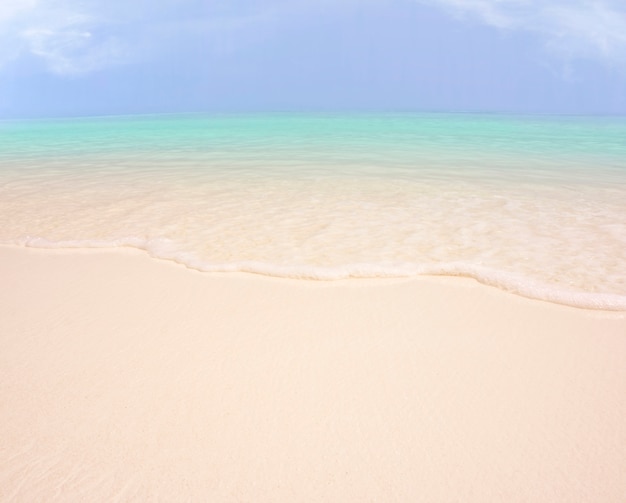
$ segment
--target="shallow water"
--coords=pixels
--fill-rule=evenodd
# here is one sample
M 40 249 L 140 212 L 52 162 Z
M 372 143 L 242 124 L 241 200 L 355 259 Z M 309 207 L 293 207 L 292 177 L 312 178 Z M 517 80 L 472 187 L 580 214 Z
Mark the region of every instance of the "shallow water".
M 626 310 L 626 118 L 522 116 L 459 114 L 334 115 L 330 114 L 269 114 L 261 115 L 231 115 L 145 116 L 0 122 L 0 243 L 47 247 L 94 247 L 133 246 L 203 271 L 250 271 L 269 275 L 319 279 L 437 274 L 471 276 L 482 282 L 527 296 L 576 306 Z

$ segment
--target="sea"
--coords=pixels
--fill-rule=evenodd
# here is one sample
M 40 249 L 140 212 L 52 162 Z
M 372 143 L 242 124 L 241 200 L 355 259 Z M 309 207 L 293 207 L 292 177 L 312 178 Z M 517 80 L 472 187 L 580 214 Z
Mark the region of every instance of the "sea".
M 241 271 L 279 277 L 326 281 L 350 278 L 407 278 L 425 275 L 463 276 L 521 296 L 578 307 L 626 311 L 626 117 L 600 117 L 449 113 L 262 113 L 228 114 L 149 115 L 0 121 L 0 244 L 48 248 L 140 248 L 155 258 L 172 260 L 199 271 Z

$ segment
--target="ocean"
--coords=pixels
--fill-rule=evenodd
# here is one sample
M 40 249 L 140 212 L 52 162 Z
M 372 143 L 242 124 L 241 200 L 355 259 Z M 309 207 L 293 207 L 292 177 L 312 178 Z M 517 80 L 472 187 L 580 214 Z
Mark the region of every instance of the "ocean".
M 626 117 L 532 116 L 487 114 L 320 114 L 276 113 L 272 114 L 201 114 L 0 121 L 0 244 L 50 248 L 103 248 L 128 246 L 143 249 L 153 257 L 172 260 L 201 271 L 244 271 L 273 276 L 322 280 L 433 275 L 464 276 L 519 295 L 584 308 L 626 310 Z

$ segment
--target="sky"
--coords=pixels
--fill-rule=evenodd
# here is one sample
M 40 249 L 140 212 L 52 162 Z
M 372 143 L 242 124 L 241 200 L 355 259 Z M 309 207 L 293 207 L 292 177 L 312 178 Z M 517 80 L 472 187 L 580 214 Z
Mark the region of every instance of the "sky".
M 331 111 L 460 111 L 589 114 L 626 114 L 626 0 L 0 0 L 0 118 L 182 112 Z

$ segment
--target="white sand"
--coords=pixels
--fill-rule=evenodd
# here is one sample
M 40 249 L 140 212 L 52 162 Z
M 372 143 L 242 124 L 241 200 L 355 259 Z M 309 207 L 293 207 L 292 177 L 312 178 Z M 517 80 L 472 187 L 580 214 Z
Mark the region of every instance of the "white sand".
M 587 311 L 525 299 L 464 279 L 356 280 L 331 283 L 272 279 L 250 275 L 202 274 L 171 263 L 154 260 L 137 251 L 50 251 L 1 247 L 0 262 L 0 501 L 46 501 L 366 502 L 626 502 L 626 314 Z

